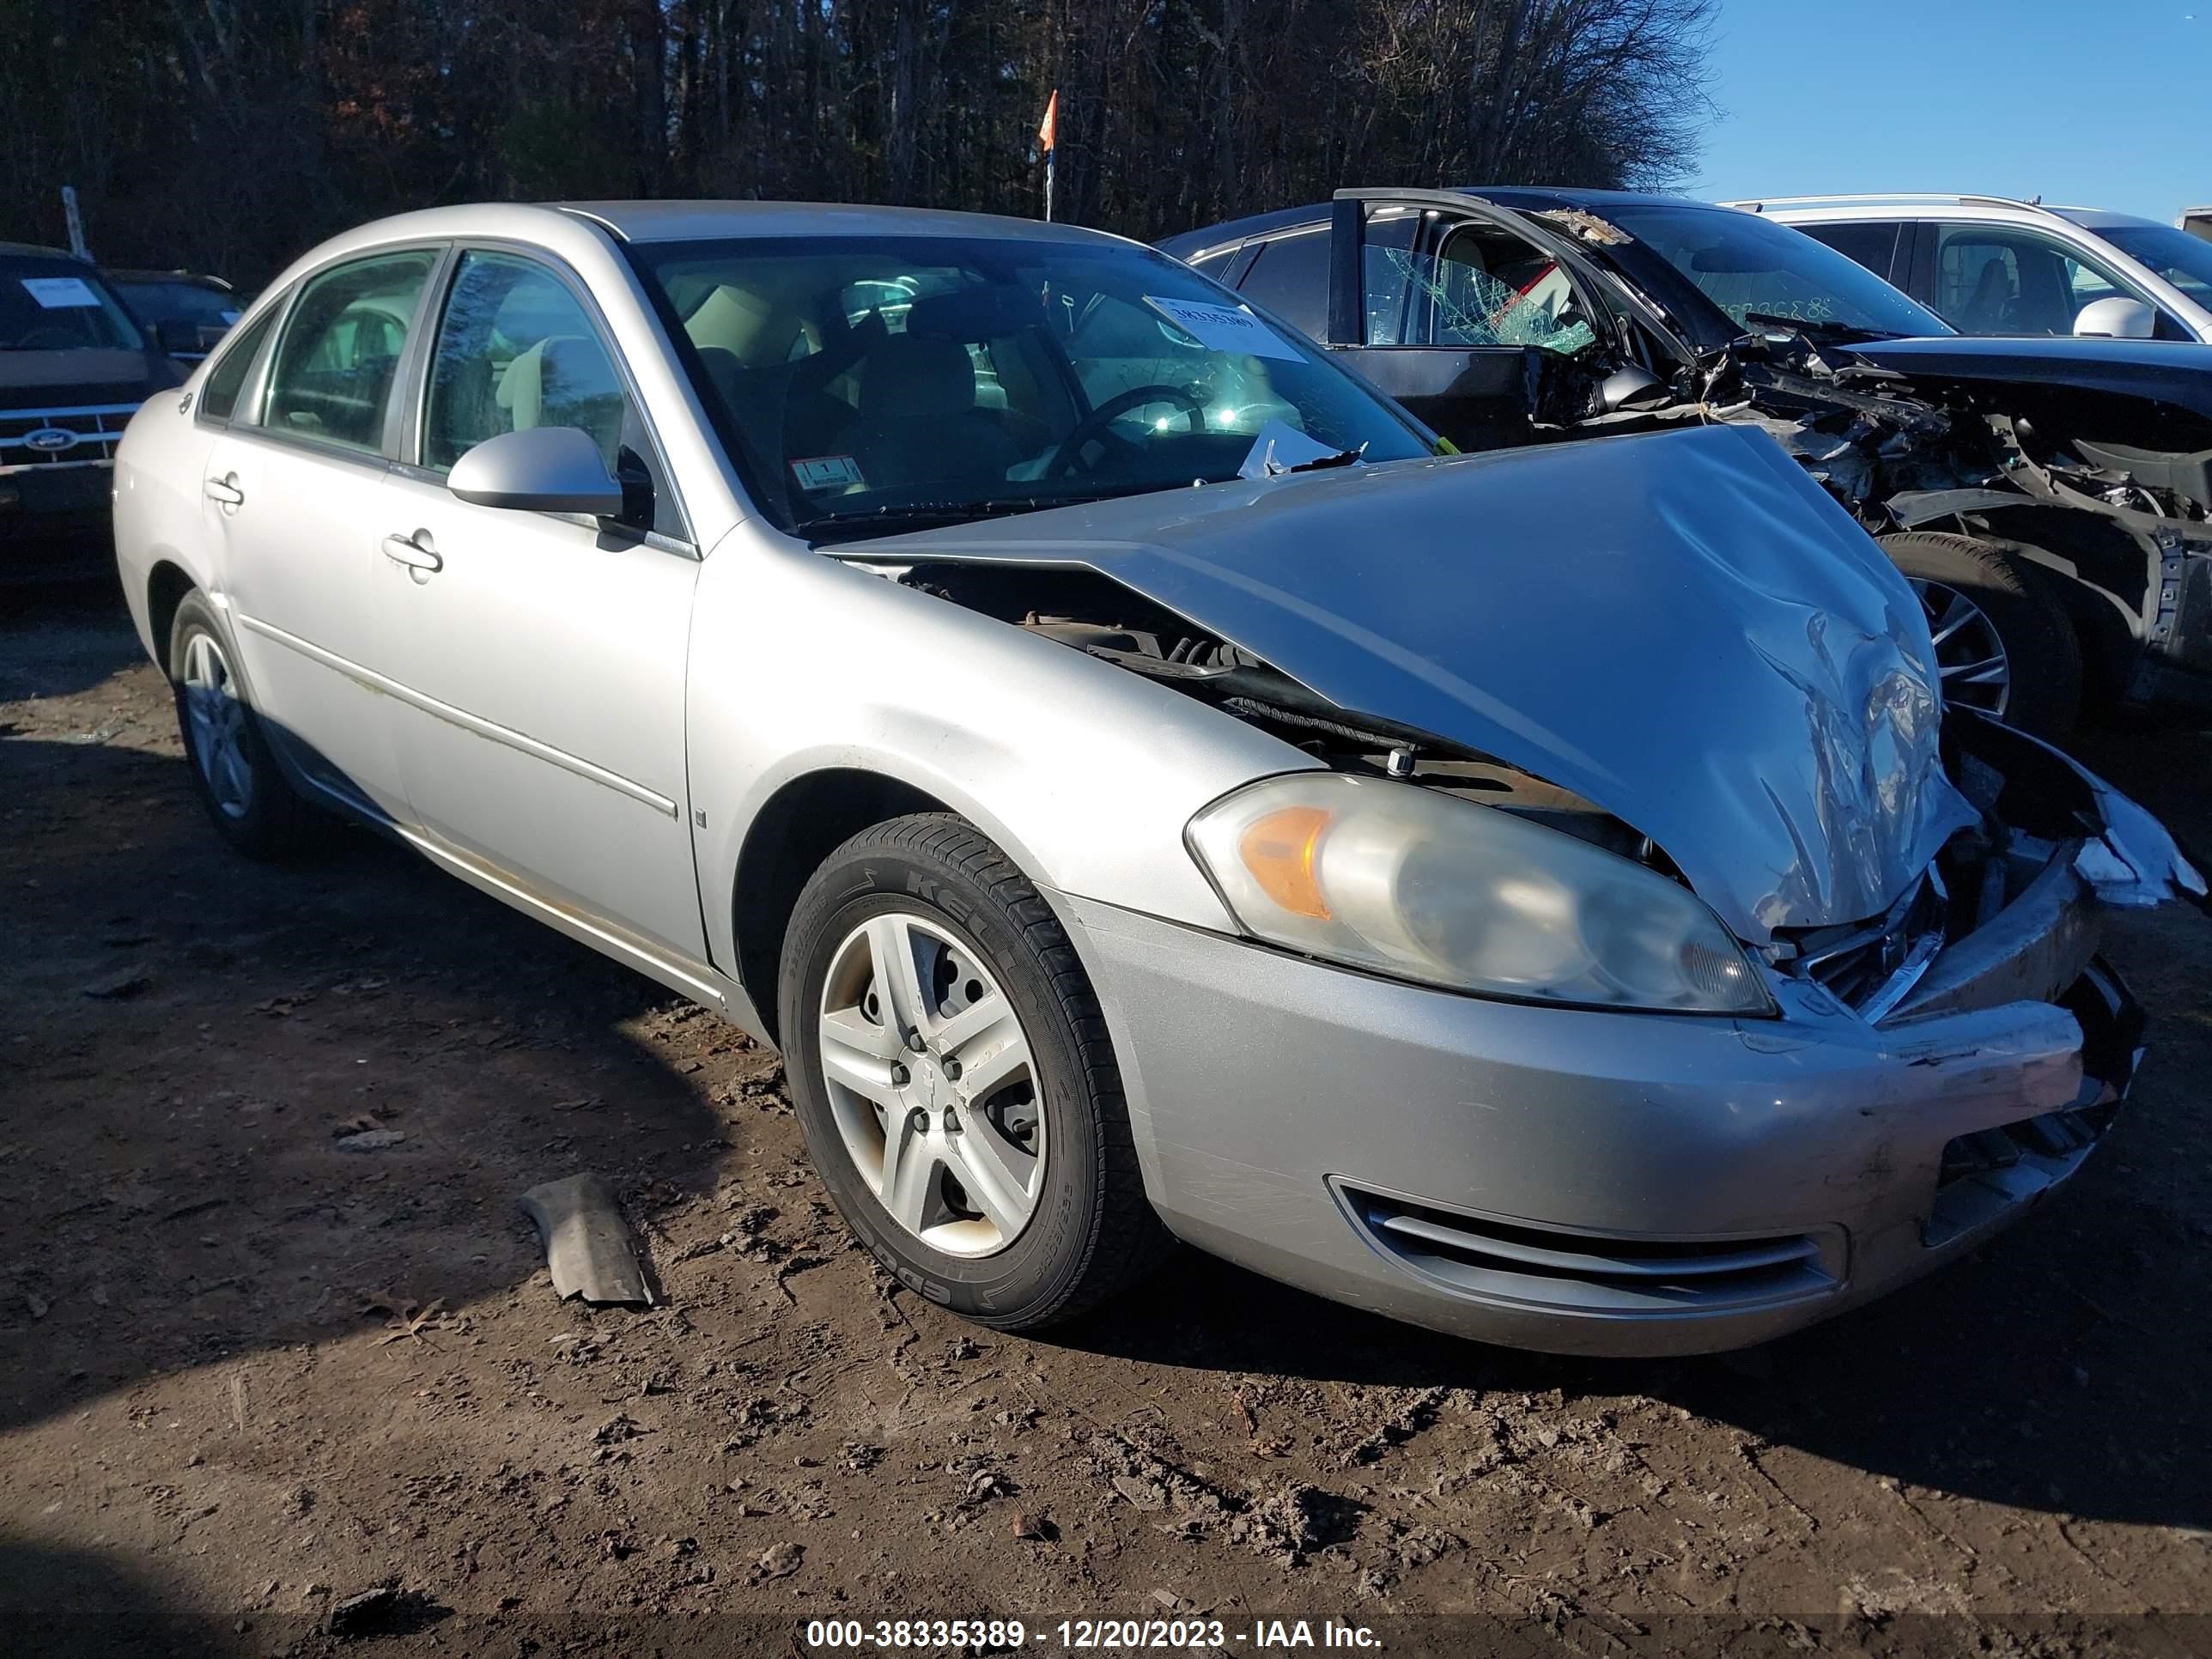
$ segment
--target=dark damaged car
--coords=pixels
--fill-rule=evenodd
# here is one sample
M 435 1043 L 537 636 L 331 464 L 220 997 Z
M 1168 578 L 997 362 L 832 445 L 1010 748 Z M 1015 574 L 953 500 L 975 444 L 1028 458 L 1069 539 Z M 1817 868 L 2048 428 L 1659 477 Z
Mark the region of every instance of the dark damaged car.
M 1923 597 L 1948 697 L 2048 737 L 2063 737 L 2083 701 L 2212 707 L 2212 348 L 2109 339 L 1970 339 L 1839 252 L 1757 216 L 1675 198 L 1595 191 L 1506 188 L 1468 191 L 1370 191 L 1175 237 L 1162 246 L 1308 333 L 1464 449 L 1721 422 L 1769 430 L 1874 534 Z
M 859 1238 L 915 1292 L 1006 1329 L 1060 1320 L 1137 1281 L 1171 1236 L 1341 1300 L 1489 1340 L 1591 1353 L 1682 1352 L 1752 1343 L 1846 1309 L 1970 1249 L 2079 1169 L 2111 1124 L 2137 1060 L 2140 1016 L 2097 949 L 2101 910 L 2204 890 L 2158 824 L 2051 748 L 1944 699 L 1918 602 L 1853 520 L 1763 433 L 1728 426 L 1455 458 L 1323 353 L 1150 249 L 1070 228 L 915 211 L 728 203 L 448 208 L 368 227 L 309 254 L 269 291 L 186 388 L 135 419 L 118 458 L 118 560 L 143 641 L 175 680 L 185 749 L 211 821 L 244 852 L 276 855 L 322 806 L 374 823 L 449 871 L 777 1043 L 815 1166 Z

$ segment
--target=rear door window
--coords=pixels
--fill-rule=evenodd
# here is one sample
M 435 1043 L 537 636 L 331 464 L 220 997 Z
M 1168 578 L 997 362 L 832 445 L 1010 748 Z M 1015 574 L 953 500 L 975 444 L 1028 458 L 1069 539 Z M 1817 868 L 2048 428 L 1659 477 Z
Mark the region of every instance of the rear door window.
M 1897 222 L 1852 221 L 1829 224 L 1796 227 L 1826 246 L 1844 254 L 1883 279 L 1894 281 L 1893 266 L 1900 227 Z
M 362 453 L 380 453 L 394 384 L 422 292 L 439 256 L 428 249 L 348 261 L 308 280 L 279 342 L 264 403 L 263 425 L 272 432 Z

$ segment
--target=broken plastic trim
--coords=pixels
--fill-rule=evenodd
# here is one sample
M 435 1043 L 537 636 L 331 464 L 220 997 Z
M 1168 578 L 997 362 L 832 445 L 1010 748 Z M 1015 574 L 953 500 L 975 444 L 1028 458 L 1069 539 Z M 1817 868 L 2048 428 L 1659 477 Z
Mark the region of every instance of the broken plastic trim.
M 1947 712 L 1945 736 L 1963 754 L 1980 760 L 1999 780 L 1994 799 L 1980 805 L 2013 829 L 2055 841 L 2083 840 L 2073 866 L 2100 902 L 2119 908 L 2149 908 L 2174 898 L 2185 899 L 2212 914 L 2212 899 L 2202 866 L 2153 815 L 2054 747 L 1970 708 L 1954 708 Z

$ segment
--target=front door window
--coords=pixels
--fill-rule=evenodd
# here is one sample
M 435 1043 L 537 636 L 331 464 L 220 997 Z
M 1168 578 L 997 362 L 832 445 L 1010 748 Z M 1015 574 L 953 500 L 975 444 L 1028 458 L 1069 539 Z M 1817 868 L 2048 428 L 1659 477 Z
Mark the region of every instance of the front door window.
M 1407 334 L 1407 343 L 1455 346 L 1534 346 L 1570 356 L 1593 344 L 1595 333 L 1565 270 L 1549 255 L 1518 237 L 1486 225 L 1468 223 L 1448 231 L 1434 252 L 1407 253 L 1396 249 L 1382 249 L 1386 265 L 1403 263 L 1405 281 L 1413 291 Z
M 1978 335 L 2071 335 L 2080 311 L 2100 299 L 2140 297 L 2108 269 L 2071 246 L 2039 232 L 2002 225 L 1946 223 L 1938 226 L 1935 307 L 1962 332 Z

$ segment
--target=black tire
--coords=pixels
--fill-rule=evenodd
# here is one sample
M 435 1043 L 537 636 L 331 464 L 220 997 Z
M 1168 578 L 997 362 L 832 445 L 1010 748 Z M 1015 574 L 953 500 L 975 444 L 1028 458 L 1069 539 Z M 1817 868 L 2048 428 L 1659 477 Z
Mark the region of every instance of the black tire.
M 1156 1266 L 1171 1243 L 1143 1192 L 1118 1070 L 1103 1015 L 1087 977 L 1055 915 L 1016 866 L 985 836 L 957 817 L 933 813 L 892 819 L 854 836 L 828 858 L 803 890 L 786 935 L 779 984 L 779 1028 L 793 1098 L 814 1164 L 852 1230 L 892 1274 L 917 1293 L 994 1329 L 1029 1329 L 1073 1317 L 1129 1286 Z M 858 1169 L 836 1125 L 823 1073 L 818 1031 L 824 988 L 840 946 L 868 919 L 896 911 L 922 919 L 960 942 L 996 980 L 1030 1043 L 1042 1103 L 1044 1158 L 1034 1212 L 1011 1243 L 984 1257 L 945 1255 L 895 1221 Z
M 195 789 L 212 823 L 234 849 L 259 860 L 276 861 L 294 854 L 310 843 L 324 820 L 296 792 L 271 753 L 258 718 L 235 679 L 229 646 L 204 598 L 195 591 L 184 597 L 174 615 L 168 647 L 168 664 L 179 730 Z M 244 800 L 226 799 L 210 775 L 205 750 L 196 735 L 185 680 L 196 640 L 206 639 L 222 665 L 237 706 L 236 750 L 247 780 Z
M 2081 648 L 2070 618 L 2047 586 L 2051 578 L 2029 560 L 2002 544 L 1960 534 L 1914 531 L 1879 537 L 1882 550 L 1908 578 L 1958 593 L 1982 614 L 2001 643 L 2010 671 L 2009 691 L 1999 715 L 2008 724 L 2048 741 L 2063 742 L 2070 735 L 2081 708 L 2083 676 Z M 1971 686 L 1946 684 L 1946 702 L 1976 702 Z

